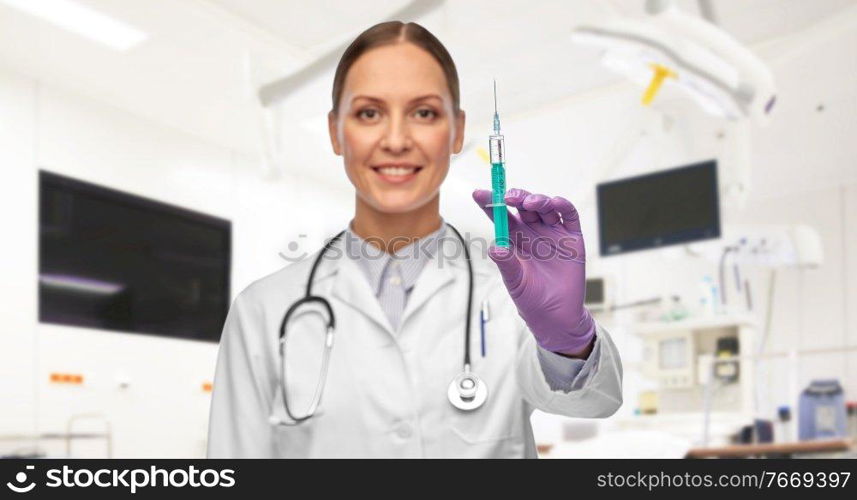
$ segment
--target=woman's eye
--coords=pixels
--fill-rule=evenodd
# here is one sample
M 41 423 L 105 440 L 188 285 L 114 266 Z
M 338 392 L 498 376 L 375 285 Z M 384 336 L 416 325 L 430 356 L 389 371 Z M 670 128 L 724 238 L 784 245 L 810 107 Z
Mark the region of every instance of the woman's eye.
M 426 108 L 422 108 L 416 111 L 416 116 L 421 119 L 431 119 L 436 118 L 437 114 L 434 110 Z
M 378 115 L 378 111 L 375 109 L 363 109 L 358 112 L 358 117 L 361 118 L 370 120 L 375 119 Z

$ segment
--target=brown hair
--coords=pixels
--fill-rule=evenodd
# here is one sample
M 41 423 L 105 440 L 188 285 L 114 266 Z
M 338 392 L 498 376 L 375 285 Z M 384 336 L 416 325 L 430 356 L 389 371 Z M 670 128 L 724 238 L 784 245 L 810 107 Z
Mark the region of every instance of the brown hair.
M 332 110 L 334 114 L 338 113 L 339 103 L 343 90 L 345 79 L 349 69 L 360 56 L 372 48 L 402 42 L 410 42 L 428 52 L 440 65 L 445 75 L 448 87 L 453 103 L 453 111 L 457 113 L 460 109 L 460 98 L 458 74 L 454 63 L 449 53 L 440 41 L 430 32 L 419 24 L 411 22 L 406 24 L 400 21 L 391 21 L 374 25 L 360 34 L 346 49 L 339 62 L 335 73 L 332 92 Z

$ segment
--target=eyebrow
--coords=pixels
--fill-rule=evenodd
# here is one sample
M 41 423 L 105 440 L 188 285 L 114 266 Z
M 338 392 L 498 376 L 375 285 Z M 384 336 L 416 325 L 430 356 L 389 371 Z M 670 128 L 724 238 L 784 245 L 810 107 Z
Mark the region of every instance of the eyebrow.
M 442 97 L 436 94 L 427 94 L 422 96 L 417 97 L 410 100 L 409 103 L 411 103 L 434 98 L 443 101 Z M 353 102 L 359 99 L 364 99 L 375 102 L 383 102 L 383 99 L 377 97 L 365 95 L 356 95 L 350 100 Z

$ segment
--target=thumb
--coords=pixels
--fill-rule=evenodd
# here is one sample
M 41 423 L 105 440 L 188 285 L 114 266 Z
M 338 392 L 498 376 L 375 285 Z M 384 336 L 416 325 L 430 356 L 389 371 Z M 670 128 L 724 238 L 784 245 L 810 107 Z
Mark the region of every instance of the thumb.
M 503 247 L 491 246 L 489 249 L 489 257 L 497 264 L 504 282 L 508 290 L 511 291 L 519 287 L 523 278 L 523 267 L 521 262 L 510 248 Z

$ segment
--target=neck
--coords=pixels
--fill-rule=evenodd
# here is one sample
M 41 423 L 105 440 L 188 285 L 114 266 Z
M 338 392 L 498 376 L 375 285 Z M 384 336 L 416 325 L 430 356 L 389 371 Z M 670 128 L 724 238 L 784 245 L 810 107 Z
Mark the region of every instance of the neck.
M 393 253 L 417 239 L 428 235 L 440 228 L 441 220 L 439 213 L 439 195 L 426 204 L 412 211 L 401 213 L 387 213 L 376 210 L 358 197 L 356 197 L 356 205 L 355 216 L 351 224 L 351 230 L 359 236 L 388 253 Z

